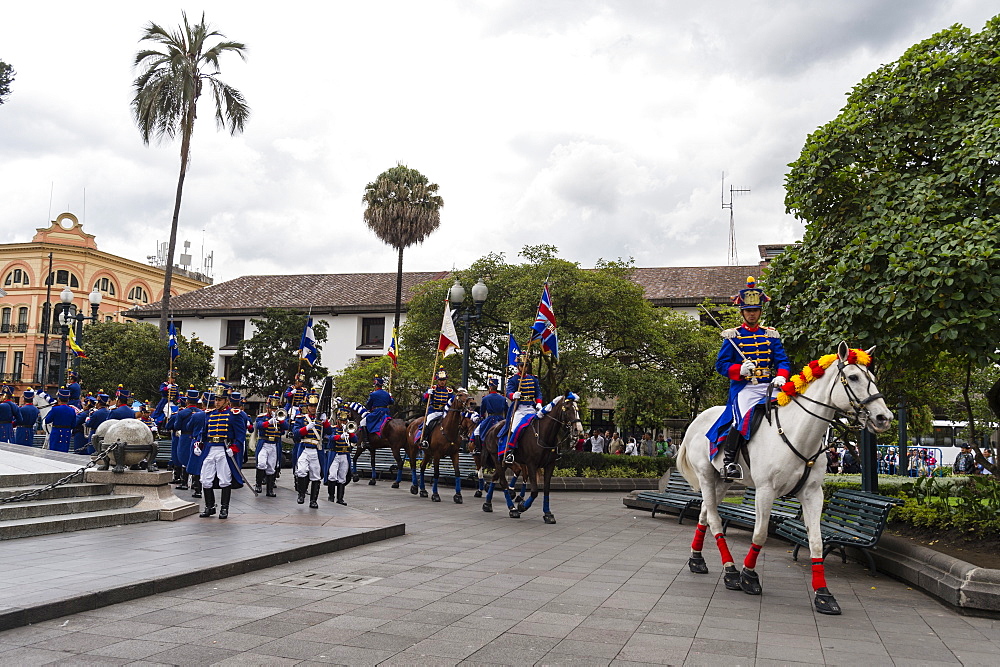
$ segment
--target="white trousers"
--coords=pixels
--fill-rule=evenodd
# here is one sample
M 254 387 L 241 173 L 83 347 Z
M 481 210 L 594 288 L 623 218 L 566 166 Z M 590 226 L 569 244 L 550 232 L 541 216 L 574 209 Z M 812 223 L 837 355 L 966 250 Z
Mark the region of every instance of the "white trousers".
M 268 443 L 266 442 L 261 445 L 260 452 L 257 458 L 256 467 L 261 470 L 265 470 L 267 475 L 274 474 L 276 469 L 277 459 L 277 445 L 274 443 Z
M 317 450 L 313 448 L 304 448 L 296 463 L 295 471 L 294 473 L 296 477 L 307 477 L 312 481 L 320 481 L 322 478 Z
M 342 484 L 346 483 L 347 475 L 350 469 L 350 456 L 346 454 L 336 454 L 331 464 L 328 479 L 332 482 L 336 482 Z
M 201 474 L 201 483 L 204 488 L 208 488 L 212 487 L 215 479 L 218 479 L 220 488 L 225 488 L 230 486 L 232 482 L 232 475 L 227 461 L 226 446 L 219 444 L 211 445 L 202 465 Z
M 756 385 L 747 383 L 740 391 L 737 395 L 737 406 L 738 414 L 734 416 L 734 420 L 733 424 L 738 427 L 743 418 L 750 409 L 762 399 L 766 397 L 769 382 L 761 382 Z

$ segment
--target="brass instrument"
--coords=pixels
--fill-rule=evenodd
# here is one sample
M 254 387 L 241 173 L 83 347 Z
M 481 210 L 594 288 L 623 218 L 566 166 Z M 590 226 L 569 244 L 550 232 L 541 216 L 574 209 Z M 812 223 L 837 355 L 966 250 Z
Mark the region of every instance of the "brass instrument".
M 287 411 L 282 408 L 280 408 L 274 411 L 274 416 L 277 420 L 282 421 L 286 420 L 288 416 Z
M 357 424 L 352 421 L 347 421 L 345 425 L 344 430 L 348 435 L 353 435 L 357 432 L 358 428 Z

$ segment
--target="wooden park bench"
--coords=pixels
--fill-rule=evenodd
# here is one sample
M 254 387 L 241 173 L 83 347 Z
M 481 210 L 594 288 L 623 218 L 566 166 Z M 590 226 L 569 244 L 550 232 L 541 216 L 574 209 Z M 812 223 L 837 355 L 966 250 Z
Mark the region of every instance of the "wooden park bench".
M 651 516 L 655 517 L 656 513 L 663 508 L 671 508 L 678 511 L 678 523 L 682 523 L 685 514 L 690 510 L 695 510 L 696 514 L 700 511 L 702 500 L 701 494 L 693 489 L 679 472 L 675 469 L 670 472 L 667 485 L 664 491 L 640 491 L 635 498 L 627 498 L 623 501 L 625 505 L 631 508 L 651 511 Z
M 865 555 L 871 575 L 877 574 L 874 560 L 870 552 L 875 549 L 887 522 L 890 509 L 902 502 L 898 499 L 854 490 L 838 490 L 830 498 L 822 515 L 820 525 L 823 541 L 823 559 L 832 551 L 838 551 L 846 564 L 846 547 L 855 547 Z M 777 528 L 776 533 L 795 544 L 792 558 L 796 561 L 800 547 L 808 547 L 808 534 L 801 519 L 785 519 Z
M 756 520 L 755 500 L 756 492 L 755 488 L 749 487 L 745 491 L 740 503 L 722 503 L 717 507 L 723 522 L 722 526 L 724 535 L 729 525 L 734 524 L 753 528 Z M 801 516 L 801 505 L 797 499 L 790 499 L 776 498 L 773 503 L 770 515 L 771 522 L 778 524 L 788 519 L 793 519 Z

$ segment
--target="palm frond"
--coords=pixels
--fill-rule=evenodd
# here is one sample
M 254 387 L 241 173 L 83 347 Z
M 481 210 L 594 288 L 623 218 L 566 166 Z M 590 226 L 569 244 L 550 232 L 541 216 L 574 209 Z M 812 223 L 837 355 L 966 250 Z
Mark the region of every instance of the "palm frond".
M 364 221 L 383 242 L 399 250 L 412 245 L 422 243 L 440 224 L 440 209 L 443 205 L 443 199 L 435 193 L 439 188 L 418 171 L 399 164 L 382 174 L 366 187 L 363 201 L 366 206 L 364 213 Z

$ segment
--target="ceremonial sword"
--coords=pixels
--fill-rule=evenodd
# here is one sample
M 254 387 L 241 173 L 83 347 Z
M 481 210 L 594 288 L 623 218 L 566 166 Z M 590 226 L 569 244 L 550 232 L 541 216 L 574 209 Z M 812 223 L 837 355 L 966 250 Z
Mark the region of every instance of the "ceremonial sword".
M 729 341 L 733 347 L 738 353 L 744 361 L 754 364 L 754 368 L 756 368 L 756 363 L 748 359 L 732 338 L 728 338 L 723 336 L 724 340 Z M 720 330 L 724 330 L 721 325 L 708 310 L 703 305 L 699 304 L 699 306 L 711 320 Z M 759 380 L 755 377 L 751 377 L 750 380 L 751 384 L 757 385 Z

